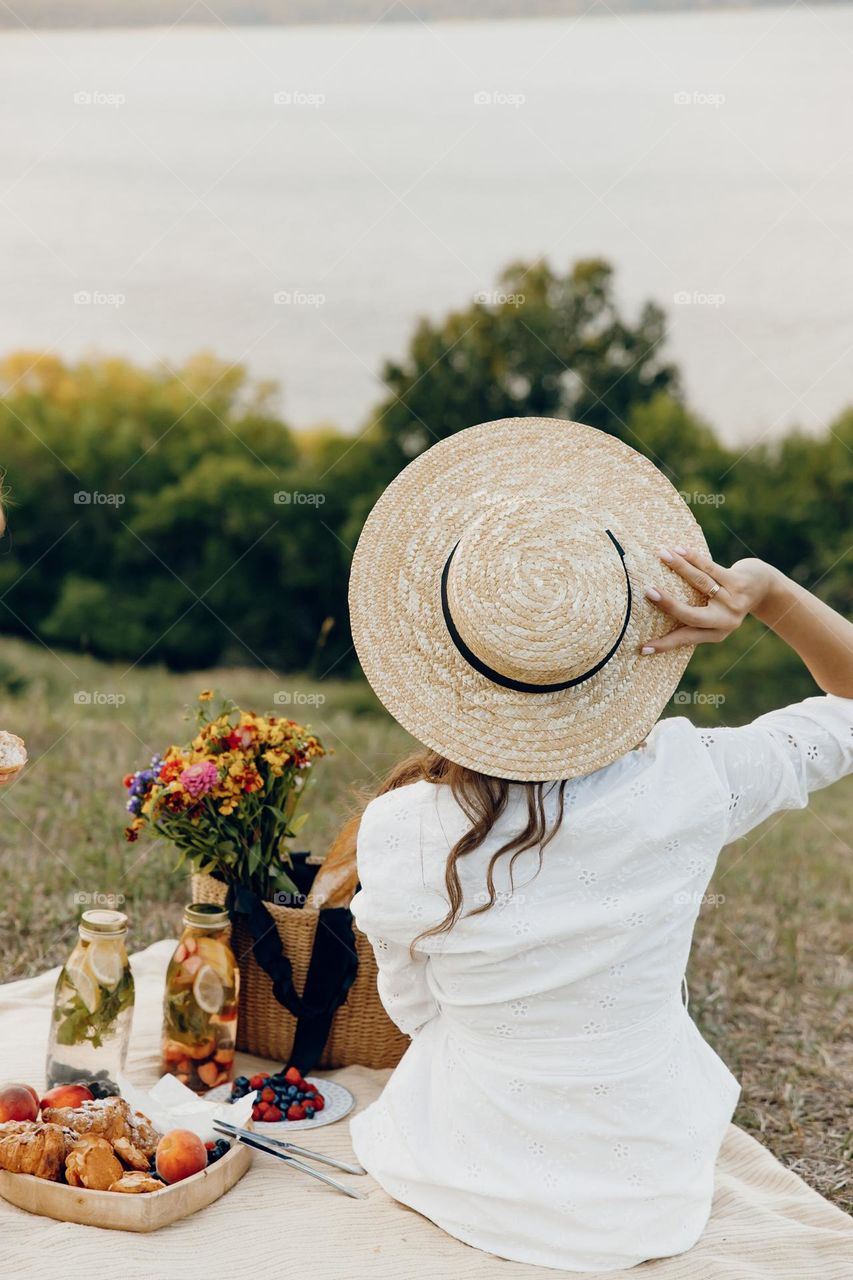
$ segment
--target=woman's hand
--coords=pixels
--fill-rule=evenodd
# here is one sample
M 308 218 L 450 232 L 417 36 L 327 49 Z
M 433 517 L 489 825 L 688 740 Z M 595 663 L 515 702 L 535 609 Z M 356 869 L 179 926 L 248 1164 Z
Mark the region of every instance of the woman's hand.
M 771 567 L 758 559 L 744 559 L 727 568 L 716 564 L 708 554 L 677 549 L 660 551 L 661 561 L 708 598 L 702 606 L 688 605 L 654 585 L 646 590 L 646 597 L 660 610 L 679 624 L 665 636 L 644 640 L 640 652 L 645 655 L 703 643 L 716 643 L 726 638 L 739 627 L 747 615 L 760 606 L 771 586 L 773 571 Z

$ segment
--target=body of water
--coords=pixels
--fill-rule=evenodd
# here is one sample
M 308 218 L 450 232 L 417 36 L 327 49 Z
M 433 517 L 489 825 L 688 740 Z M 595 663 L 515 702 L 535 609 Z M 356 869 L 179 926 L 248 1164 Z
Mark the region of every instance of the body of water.
M 382 395 L 381 359 L 401 356 L 418 315 L 437 317 L 495 288 L 497 273 L 510 260 L 545 255 L 562 270 L 580 256 L 601 255 L 616 266 L 620 299 L 631 314 L 649 296 L 670 313 L 670 354 L 681 363 L 691 401 L 731 441 L 770 436 L 796 423 L 819 428 L 853 399 L 853 80 L 853 6 L 735 12 L 368 27 L 211 28 L 0 33 L 0 233 L 3 249 L 0 349 L 51 348 L 68 357 L 99 349 L 148 363 L 208 348 L 282 384 L 282 410 L 295 427 L 328 421 L 353 430 Z

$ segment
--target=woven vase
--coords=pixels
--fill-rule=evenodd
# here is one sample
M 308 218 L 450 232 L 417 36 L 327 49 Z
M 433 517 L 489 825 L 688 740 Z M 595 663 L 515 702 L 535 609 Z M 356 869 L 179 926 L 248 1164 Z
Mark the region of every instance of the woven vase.
M 336 1012 L 319 1066 L 324 1070 L 358 1064 L 373 1068 L 396 1067 L 410 1040 L 391 1022 L 378 997 L 376 960 L 367 937 L 353 925 L 358 961 L 358 973 L 345 1001 Z M 288 1064 L 297 1020 L 274 997 L 271 980 L 256 961 L 252 949 L 252 939 L 245 925 L 241 921 L 231 928 L 231 945 L 238 961 L 240 972 L 237 1049 Z M 307 907 L 295 909 L 266 902 L 266 906 L 275 922 L 285 953 L 292 964 L 295 990 L 302 994 L 312 953 L 319 913 Z M 193 901 L 224 904 L 228 886 L 205 873 L 192 876 Z

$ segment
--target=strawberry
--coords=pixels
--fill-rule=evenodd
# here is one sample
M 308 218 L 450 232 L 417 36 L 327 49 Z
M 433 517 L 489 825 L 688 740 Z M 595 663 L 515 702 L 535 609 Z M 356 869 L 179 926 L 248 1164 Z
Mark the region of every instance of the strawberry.
M 282 1117 L 282 1113 L 278 1106 L 272 1105 L 268 1107 L 264 1118 L 265 1122 L 272 1123 L 281 1121 Z
M 288 1120 L 301 1120 L 305 1118 L 305 1108 L 300 1104 L 293 1104 L 288 1107 L 286 1115 Z
M 284 1073 L 284 1079 L 290 1084 L 294 1084 L 298 1086 L 304 1084 L 303 1079 L 297 1068 L 291 1067 Z
M 249 1079 L 250 1088 L 254 1090 L 263 1089 L 269 1077 L 263 1073 L 258 1073 Z
M 275 1093 L 273 1089 L 268 1086 L 263 1088 L 261 1095 L 262 1102 L 267 1103 L 273 1103 L 275 1100 Z
M 325 1100 L 323 1096 L 317 1093 L 311 1100 L 311 1105 L 315 1111 L 323 1110 L 325 1104 Z
M 209 1141 L 204 1144 L 206 1149 L 209 1151 L 213 1150 L 216 1144 L 214 1141 Z
M 252 1108 L 252 1119 L 256 1121 L 261 1119 L 260 1105 L 255 1104 Z

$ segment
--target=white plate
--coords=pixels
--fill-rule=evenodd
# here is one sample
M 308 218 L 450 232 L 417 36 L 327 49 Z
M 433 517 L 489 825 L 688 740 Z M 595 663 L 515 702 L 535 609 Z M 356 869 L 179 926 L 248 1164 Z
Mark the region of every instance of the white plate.
M 353 1094 L 344 1086 L 332 1080 L 309 1076 L 304 1078 L 323 1095 L 325 1102 L 324 1109 L 310 1119 L 290 1121 L 269 1122 L 255 1121 L 252 1128 L 260 1134 L 266 1133 L 281 1136 L 300 1130 L 311 1130 L 333 1123 L 343 1118 L 352 1110 L 355 1100 Z M 227 1082 L 208 1091 L 204 1096 L 205 1100 L 211 1102 L 225 1101 L 230 1097 L 231 1085 Z

